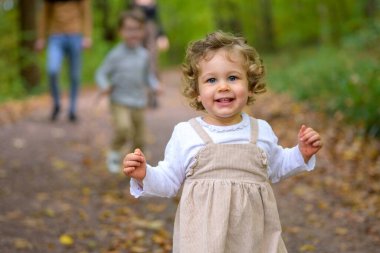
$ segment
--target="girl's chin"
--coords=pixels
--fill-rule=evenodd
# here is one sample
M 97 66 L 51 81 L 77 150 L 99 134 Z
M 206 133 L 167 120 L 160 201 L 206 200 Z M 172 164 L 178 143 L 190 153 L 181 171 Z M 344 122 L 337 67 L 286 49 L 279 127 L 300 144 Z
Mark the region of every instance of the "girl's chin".
M 205 118 L 208 123 L 220 124 L 223 125 L 224 123 L 235 124 L 240 122 L 241 120 L 241 112 L 237 113 L 231 114 L 212 114 L 208 113 L 208 114 Z
M 214 116 L 221 118 L 229 118 L 240 117 L 240 116 L 242 112 L 242 110 L 236 110 L 238 111 L 234 110 L 233 111 L 229 110 L 225 110 L 227 111 L 222 111 L 213 113 Z

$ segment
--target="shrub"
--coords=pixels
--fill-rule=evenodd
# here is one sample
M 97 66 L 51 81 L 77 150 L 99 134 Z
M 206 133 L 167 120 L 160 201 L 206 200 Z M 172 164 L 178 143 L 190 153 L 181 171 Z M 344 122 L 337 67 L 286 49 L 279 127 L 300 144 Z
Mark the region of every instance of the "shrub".
M 278 57 L 273 56 L 269 57 L 268 70 L 268 82 L 270 86 L 279 91 L 288 91 L 297 99 L 307 101 L 310 105 L 316 109 L 322 110 L 330 114 L 341 114 L 349 122 L 358 125 L 364 130 L 366 134 L 380 136 L 380 86 L 379 53 L 374 45 L 379 42 L 379 31 L 376 36 L 372 27 L 369 31 L 360 31 L 357 35 L 352 35 L 343 42 L 341 48 L 327 47 L 321 47 L 317 49 L 312 49 L 304 50 L 295 54 L 287 53 Z

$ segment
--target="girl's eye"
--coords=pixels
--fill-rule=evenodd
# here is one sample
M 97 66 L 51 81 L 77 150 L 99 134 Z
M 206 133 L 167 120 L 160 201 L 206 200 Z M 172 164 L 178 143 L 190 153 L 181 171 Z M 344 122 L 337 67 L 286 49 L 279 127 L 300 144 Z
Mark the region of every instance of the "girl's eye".
M 238 78 L 235 76 L 229 76 L 228 79 L 230 81 L 236 81 Z
M 216 79 L 214 78 L 210 78 L 206 80 L 207 83 L 211 83 L 211 84 L 216 82 Z

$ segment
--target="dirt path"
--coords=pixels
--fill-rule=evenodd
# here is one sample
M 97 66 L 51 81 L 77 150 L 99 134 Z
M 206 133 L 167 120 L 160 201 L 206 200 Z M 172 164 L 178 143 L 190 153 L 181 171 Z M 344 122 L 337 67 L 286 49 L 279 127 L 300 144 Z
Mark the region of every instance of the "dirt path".
M 155 252 L 170 252 L 172 226 L 177 199 L 151 199 L 135 200 L 129 195 L 128 180 L 121 175 L 110 175 L 104 166 L 105 155 L 111 134 L 106 100 L 102 101 L 97 107 L 93 103 L 94 92 L 88 91 L 82 94 L 80 106 L 81 115 L 79 124 L 69 124 L 64 116 L 56 123 L 51 123 L 47 120 L 49 113 L 49 102 L 44 100 L 41 106 L 28 116 L 14 123 L 0 126 L 0 252 Z M 317 171 L 308 174 L 294 177 L 274 186 L 276 193 L 284 230 L 284 236 L 289 252 L 352 253 L 372 253 L 379 252 L 379 240 L 369 229 L 368 222 L 380 222 L 375 219 L 364 219 L 328 193 L 312 179 L 322 175 Z M 179 94 L 179 74 L 175 71 L 164 72 L 163 78 L 168 87 L 161 99 L 161 107 L 157 110 L 147 112 L 146 117 L 149 128 L 148 135 L 148 149 L 151 157 L 150 161 L 154 165 L 163 155 L 164 147 L 169 138 L 174 125 L 195 115 Z M 271 93 L 258 100 L 254 113 L 259 117 L 270 121 L 283 144 L 293 145 L 299 123 L 303 121 L 316 122 L 310 115 L 293 116 L 298 114 L 294 107 L 278 105 L 282 100 Z M 324 158 L 328 155 L 321 152 L 319 166 L 324 170 L 330 168 Z M 293 123 L 289 125 L 289 113 Z

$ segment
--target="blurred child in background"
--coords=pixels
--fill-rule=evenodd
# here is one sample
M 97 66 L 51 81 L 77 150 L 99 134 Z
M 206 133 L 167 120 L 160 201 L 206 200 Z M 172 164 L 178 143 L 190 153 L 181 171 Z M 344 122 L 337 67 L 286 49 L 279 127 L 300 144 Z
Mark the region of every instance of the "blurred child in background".
M 102 64 L 96 74 L 96 81 L 102 93 L 110 96 L 110 106 L 114 131 L 114 136 L 112 142 L 111 149 L 108 153 L 107 158 L 107 163 L 109 171 L 115 173 L 120 172 L 120 150 L 126 143 L 131 141 L 132 150 L 136 147 L 144 147 L 144 110 L 147 105 L 147 92 L 150 90 L 157 91 L 159 87 L 158 81 L 155 75 L 151 70 L 149 53 L 142 45 L 145 35 L 145 25 L 146 19 L 144 13 L 138 10 L 133 10 L 121 14 L 119 22 L 119 31 L 122 42 L 110 51 Z

